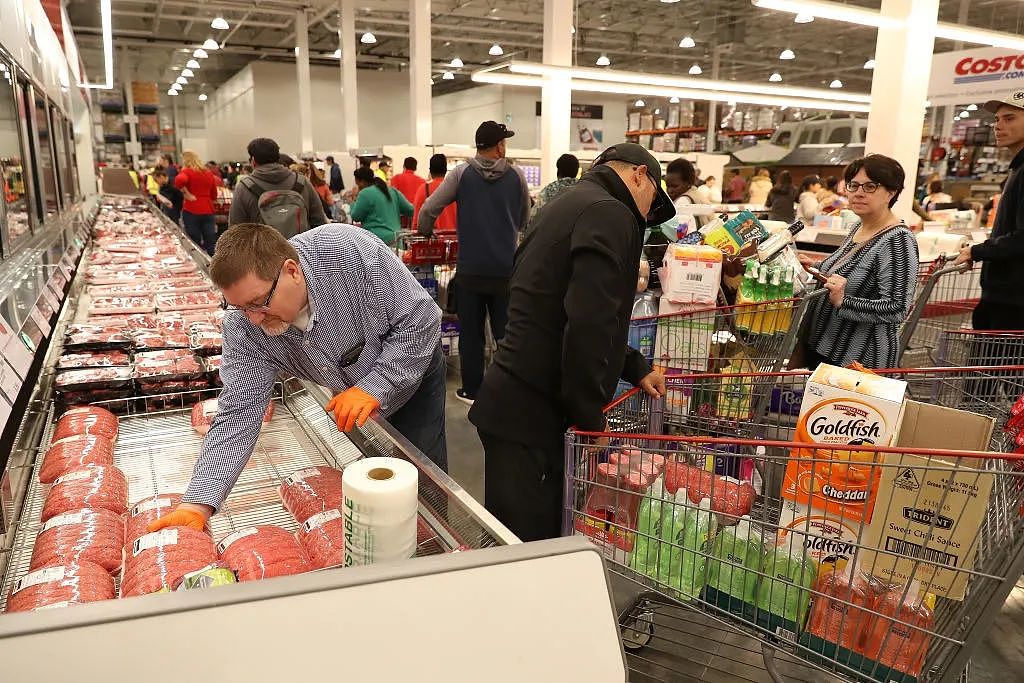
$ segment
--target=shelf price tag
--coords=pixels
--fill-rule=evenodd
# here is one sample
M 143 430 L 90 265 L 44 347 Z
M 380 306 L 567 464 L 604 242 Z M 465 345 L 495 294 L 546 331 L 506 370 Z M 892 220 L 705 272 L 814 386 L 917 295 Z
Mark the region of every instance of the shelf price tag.
M 0 360 L 0 389 L 9 401 L 7 405 L 7 412 L 9 415 L 10 409 L 9 403 L 13 403 L 19 395 L 23 380 L 11 366 L 5 360 Z M 2 411 L 3 403 L 0 403 L 0 411 Z M 3 416 L 3 421 L 6 422 L 6 416 Z
M 27 376 L 32 364 L 35 355 L 30 351 L 19 337 L 12 335 L 10 339 L 4 348 L 3 355 L 23 380 Z
M 51 326 L 47 317 L 42 313 L 38 307 L 34 307 L 29 315 L 38 326 L 42 333 L 44 338 L 49 337 L 51 330 Z
M 64 273 L 62 269 L 58 267 L 51 276 L 51 281 L 54 285 L 54 287 L 58 292 L 63 293 L 64 287 L 68 284 L 69 278 Z
M 42 290 L 42 295 L 46 302 L 52 309 L 54 311 L 60 311 L 60 303 L 63 297 L 63 293 L 51 279 L 47 284 L 47 287 Z

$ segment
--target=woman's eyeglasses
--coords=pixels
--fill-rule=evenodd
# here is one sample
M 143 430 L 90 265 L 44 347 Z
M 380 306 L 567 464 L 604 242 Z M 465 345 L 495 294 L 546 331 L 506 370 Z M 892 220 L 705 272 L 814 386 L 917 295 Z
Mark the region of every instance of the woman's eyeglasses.
M 855 181 L 851 181 L 846 183 L 846 187 L 849 192 L 857 192 L 859 189 L 868 194 L 871 194 L 875 192 L 881 187 L 881 183 L 871 182 L 860 183 Z

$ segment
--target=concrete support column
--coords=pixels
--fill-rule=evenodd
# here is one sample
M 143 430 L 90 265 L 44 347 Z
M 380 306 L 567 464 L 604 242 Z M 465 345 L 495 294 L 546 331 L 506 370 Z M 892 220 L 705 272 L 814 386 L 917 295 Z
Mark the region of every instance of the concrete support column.
M 314 152 L 312 122 L 311 83 L 309 56 L 308 22 L 304 9 L 295 13 L 295 30 L 296 44 L 295 48 L 297 71 L 300 147 L 298 151 L 300 155 Z
M 359 147 L 357 83 L 356 75 L 357 43 L 354 14 L 355 0 L 339 0 L 339 47 L 341 51 L 340 67 L 341 71 L 341 89 L 343 104 L 343 118 L 344 144 L 346 150 L 353 150 Z
M 410 14 L 410 61 L 409 65 L 411 117 L 410 144 L 424 146 L 432 143 L 432 90 L 430 82 L 432 65 L 431 34 L 431 0 L 409 0 Z
M 134 61 L 128 57 L 126 49 L 122 47 L 120 57 L 120 76 L 125 98 L 125 118 L 129 123 L 128 127 L 129 135 L 126 147 L 129 165 L 134 168 L 135 163 L 139 161 L 141 157 L 138 152 L 139 148 L 138 131 L 138 116 L 135 110 L 134 95 L 132 85 L 132 74 L 130 64 Z
M 878 29 L 875 57 L 877 64 L 873 76 L 866 148 L 867 153 L 877 153 L 892 157 L 901 163 L 906 173 L 906 188 L 893 210 L 899 217 L 909 219 L 912 214 L 911 204 L 919 160 L 920 144 L 931 61 L 920 56 L 932 54 L 938 15 L 938 0 L 882 0 L 881 14 L 896 21 L 894 26 Z
M 718 103 L 714 101 L 709 101 L 709 106 L 707 126 L 707 142 L 705 148 L 706 153 L 714 153 L 717 146 L 717 133 Z M 712 64 L 712 79 L 719 80 L 720 71 L 721 51 L 718 45 L 713 49 Z
M 571 98 L 570 78 L 567 74 L 545 75 L 542 90 L 541 125 L 541 182 L 546 185 L 556 179 L 556 159 L 570 150 Z M 573 0 L 545 0 L 544 8 L 543 59 L 544 64 L 567 67 L 572 66 L 572 46 Z

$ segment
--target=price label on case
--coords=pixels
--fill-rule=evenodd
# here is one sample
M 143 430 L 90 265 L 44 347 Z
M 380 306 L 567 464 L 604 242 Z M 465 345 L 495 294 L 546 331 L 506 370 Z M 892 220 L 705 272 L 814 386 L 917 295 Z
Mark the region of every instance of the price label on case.
M 55 284 L 52 280 L 47 283 L 47 287 L 42 290 L 42 296 L 53 311 L 59 311 L 62 297 L 62 292 L 58 289 L 54 291 Z
M 38 326 L 42 333 L 44 338 L 50 336 L 51 328 L 48 318 L 42 313 L 38 307 L 34 307 L 30 313 L 31 318 Z
M 22 379 L 27 376 L 32 364 L 34 357 L 33 353 L 18 336 L 13 336 L 4 348 L 4 356 Z
M 0 388 L 12 404 L 17 398 L 21 389 L 23 380 L 11 365 L 4 360 L 0 360 Z M 7 406 L 8 414 L 11 406 Z

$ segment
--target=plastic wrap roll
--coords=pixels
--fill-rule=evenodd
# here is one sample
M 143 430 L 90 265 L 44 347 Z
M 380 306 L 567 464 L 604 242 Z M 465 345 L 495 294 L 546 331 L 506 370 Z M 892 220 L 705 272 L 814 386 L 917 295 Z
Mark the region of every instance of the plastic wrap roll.
M 379 563 L 404 559 L 413 556 L 416 547 L 418 494 L 418 472 L 410 462 L 396 458 L 365 458 L 346 467 L 342 478 L 343 496 L 342 511 L 345 521 L 344 556 L 345 566 Z

